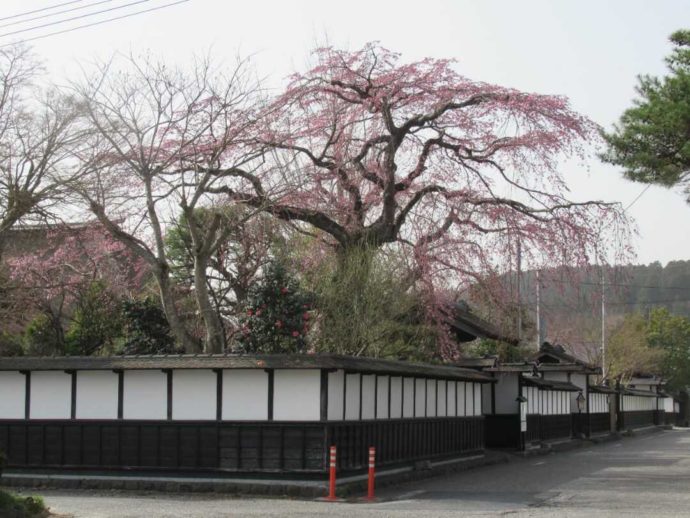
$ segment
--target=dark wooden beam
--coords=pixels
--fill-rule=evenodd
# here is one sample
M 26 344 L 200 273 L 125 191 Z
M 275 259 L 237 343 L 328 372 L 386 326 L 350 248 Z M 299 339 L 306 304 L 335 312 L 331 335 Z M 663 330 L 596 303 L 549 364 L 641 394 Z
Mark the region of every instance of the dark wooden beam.
M 216 420 L 221 422 L 222 418 L 223 394 L 223 369 L 213 369 L 216 374 Z
M 113 371 L 118 374 L 118 392 L 117 415 L 117 419 L 122 420 L 123 418 L 124 394 L 124 371 L 122 370 Z
M 21 373 L 25 375 L 25 409 L 24 411 L 25 415 L 25 419 L 30 419 L 30 411 L 31 389 L 31 371 L 21 371 Z
M 267 403 L 267 417 L 268 421 L 273 421 L 274 417 L 274 377 L 275 373 L 274 369 L 266 369 L 266 371 L 268 378 L 267 382 L 268 386 Z
M 70 411 L 71 419 L 76 419 L 77 394 L 77 373 L 76 369 L 71 371 L 67 371 L 71 376 L 71 409 Z
M 329 371 L 325 369 L 321 369 L 320 374 L 320 419 L 323 423 L 328 420 L 328 401 L 329 379 Z
M 166 411 L 167 420 L 172 420 L 173 416 L 173 373 L 172 369 L 164 369 L 163 372 L 166 373 L 167 381 L 167 413 Z
M 343 371 L 343 405 L 342 403 L 343 409 L 343 422 L 346 418 L 347 395 L 347 372 Z

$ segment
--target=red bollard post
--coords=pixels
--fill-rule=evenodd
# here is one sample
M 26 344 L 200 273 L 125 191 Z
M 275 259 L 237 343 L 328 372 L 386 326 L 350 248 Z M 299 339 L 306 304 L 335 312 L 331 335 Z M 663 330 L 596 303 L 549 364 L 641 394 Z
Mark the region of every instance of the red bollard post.
M 368 482 L 368 494 L 367 499 L 372 501 L 375 497 L 374 498 L 375 464 L 375 448 L 370 446 L 369 451 L 369 459 Z
M 330 501 L 336 501 L 336 446 L 331 446 L 330 449 L 329 476 L 329 494 L 327 498 Z

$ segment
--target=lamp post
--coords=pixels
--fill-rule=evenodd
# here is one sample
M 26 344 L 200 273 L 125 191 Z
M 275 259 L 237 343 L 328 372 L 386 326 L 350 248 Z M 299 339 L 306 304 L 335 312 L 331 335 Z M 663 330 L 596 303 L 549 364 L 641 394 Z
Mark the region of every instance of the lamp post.
M 585 398 L 583 395 L 582 391 L 580 391 L 577 396 L 576 401 L 579 415 L 580 414 L 581 414 L 585 407 Z

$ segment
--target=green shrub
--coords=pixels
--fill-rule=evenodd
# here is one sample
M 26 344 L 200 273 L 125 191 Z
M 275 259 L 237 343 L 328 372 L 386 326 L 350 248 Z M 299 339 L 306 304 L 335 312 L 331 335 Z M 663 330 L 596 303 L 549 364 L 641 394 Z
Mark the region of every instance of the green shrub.
M 41 518 L 49 516 L 49 513 L 42 498 L 35 496 L 27 496 L 25 497 L 0 490 L 0 516 L 23 518 Z
M 33 356 L 49 356 L 57 354 L 62 354 L 64 350 L 64 340 L 61 326 L 55 322 L 46 314 L 39 314 L 28 325 L 24 333 L 24 349 L 27 354 Z

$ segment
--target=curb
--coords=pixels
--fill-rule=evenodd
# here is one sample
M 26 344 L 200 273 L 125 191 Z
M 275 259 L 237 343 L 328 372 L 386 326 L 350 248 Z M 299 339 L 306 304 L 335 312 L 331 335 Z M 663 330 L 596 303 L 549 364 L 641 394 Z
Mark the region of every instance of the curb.
M 291 480 L 265 480 L 182 477 L 166 477 L 126 475 L 104 475 L 74 474 L 6 473 L 0 479 L 0 486 L 16 488 L 40 488 L 79 490 L 111 490 L 156 492 L 167 493 L 208 493 L 299 498 L 304 499 L 315 499 L 327 497 L 328 492 L 328 483 L 325 477 L 323 481 Z M 400 483 L 425 479 L 480 467 L 509 461 L 509 455 L 491 451 L 487 451 L 477 455 L 434 462 L 421 462 L 414 465 L 380 471 L 376 475 L 376 486 L 380 488 Z M 337 485 L 337 494 L 340 498 L 357 496 L 365 492 L 367 487 L 367 474 L 340 478 Z

